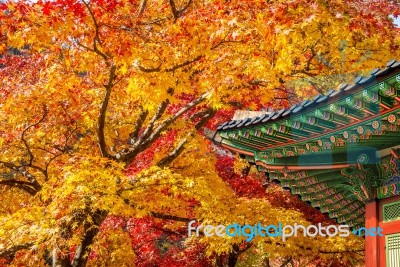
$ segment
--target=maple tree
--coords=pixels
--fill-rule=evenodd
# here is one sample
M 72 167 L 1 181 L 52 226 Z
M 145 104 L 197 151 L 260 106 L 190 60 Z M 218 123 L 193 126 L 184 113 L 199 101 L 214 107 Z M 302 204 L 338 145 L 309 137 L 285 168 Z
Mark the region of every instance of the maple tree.
M 58 0 L 54 1 L 7 1 L 0 4 L 0 122 L 0 169 L 1 173 L 0 256 L 13 265 L 44 266 L 49 263 L 55 266 L 148 265 L 155 264 L 167 266 L 186 265 L 179 257 L 183 253 L 189 261 L 196 257 L 198 266 L 207 266 L 214 257 L 217 265 L 235 266 L 240 253 L 250 249 L 274 257 L 337 257 L 334 252 L 362 246 L 359 240 L 296 239 L 288 241 L 286 245 L 277 244 L 275 240 L 256 239 L 248 246 L 242 238 L 200 238 L 200 242 L 182 237 L 188 221 L 194 218 L 202 222 L 211 224 L 248 223 L 308 223 L 300 212 L 268 202 L 262 188 L 253 175 L 227 178 L 218 167 L 221 162 L 201 133 L 205 124 L 212 129 L 235 108 L 258 109 L 269 105 L 271 100 L 286 90 L 286 83 L 296 79 L 369 69 L 397 56 L 399 36 L 388 15 L 399 15 L 399 7 L 394 0 L 382 5 L 375 1 L 272 1 L 122 0 L 103 0 L 81 1 Z M 154 248 L 151 236 L 159 240 L 162 235 L 164 243 Z M 302 98 L 311 92 L 297 90 L 296 94 Z M 160 251 L 167 251 L 168 257 L 160 257 Z M 155 258 L 144 258 L 152 250 Z M 185 241 L 185 248 L 176 245 Z M 152 229 L 145 234 L 140 229 Z M 316 251 L 315 246 L 326 252 Z

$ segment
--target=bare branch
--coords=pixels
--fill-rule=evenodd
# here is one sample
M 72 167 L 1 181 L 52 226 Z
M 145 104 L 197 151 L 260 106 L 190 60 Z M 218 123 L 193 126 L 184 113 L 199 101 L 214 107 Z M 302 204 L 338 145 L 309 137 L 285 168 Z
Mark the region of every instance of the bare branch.
M 280 91 L 283 92 L 288 95 L 295 97 L 297 96 L 296 93 L 293 92 L 289 90 L 281 88 L 275 88 L 272 90 L 276 91 Z
M 40 191 L 41 187 L 34 175 L 30 174 L 26 168 L 26 167 L 30 167 L 39 171 L 46 176 L 46 172 L 45 169 L 33 164 L 35 157 L 32 151 L 31 147 L 26 139 L 26 135 L 29 130 L 35 127 L 44 121 L 48 114 L 47 106 L 44 103 L 42 106 L 43 110 L 43 114 L 41 118 L 35 123 L 26 127 L 23 131 L 21 135 L 21 140 L 28 154 L 29 160 L 28 164 L 23 164 L 22 166 L 18 166 L 9 162 L 0 162 L 2 164 L 6 167 L 11 169 L 20 173 L 29 180 L 29 185 L 33 187 L 27 187 L 27 185 L 22 186 L 19 184 L 21 189 L 22 189 L 33 195 Z M 16 186 L 18 183 L 18 181 L 14 181 L 16 182 L 2 183 L 12 186 Z M 34 188 L 34 190 L 30 189 Z
M 61 152 L 63 153 L 56 154 L 52 157 L 50 159 L 45 165 L 45 181 L 48 181 L 48 170 L 51 163 L 56 159 L 65 153 L 66 152 Z
M 310 81 L 308 81 L 319 94 L 323 94 L 323 90 L 315 83 L 309 80 Z
M 91 17 L 94 24 L 95 30 L 95 36 L 94 43 L 94 47 L 96 47 L 96 41 L 99 42 L 100 45 L 101 43 L 99 36 L 99 27 L 96 19 L 92 10 L 89 5 L 90 4 L 83 0 L 82 1 L 88 10 L 89 13 Z
M 221 45 L 227 43 L 241 43 L 244 41 L 240 40 L 226 40 L 226 39 L 231 32 L 231 30 L 228 30 L 224 37 L 217 43 L 211 47 L 211 50 L 213 50 L 217 48 Z
M 215 116 L 216 111 L 212 109 L 207 109 L 207 110 L 203 112 L 198 112 L 201 113 L 203 117 L 202 116 L 201 120 L 196 123 L 195 128 L 197 131 L 201 129 L 213 116 L 214 114 Z M 194 114 L 192 117 L 192 119 L 195 119 L 197 114 Z
M 211 50 L 213 50 L 220 46 L 221 45 L 227 43 L 243 43 L 243 41 L 241 40 L 224 40 L 220 42 L 216 45 L 211 48 Z
M 180 9 L 178 10 L 175 5 L 175 2 L 172 0 L 170 0 L 170 4 L 172 12 L 172 16 L 174 19 L 175 22 L 190 6 L 193 1 L 194 0 L 188 0 L 186 4 Z M 160 25 L 161 22 L 171 18 L 171 16 L 166 16 L 168 17 L 160 18 L 156 19 L 152 21 L 143 22 L 139 21 L 138 24 L 141 25 L 148 25 L 153 24 Z M 138 17 L 140 17 L 143 13 L 147 2 L 146 0 L 142 0 L 141 4 L 139 8 Z

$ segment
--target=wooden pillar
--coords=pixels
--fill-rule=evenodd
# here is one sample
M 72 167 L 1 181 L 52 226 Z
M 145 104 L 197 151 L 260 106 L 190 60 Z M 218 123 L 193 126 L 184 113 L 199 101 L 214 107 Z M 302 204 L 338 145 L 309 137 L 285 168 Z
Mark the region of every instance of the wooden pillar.
M 386 266 L 386 242 L 385 237 L 389 235 L 398 234 L 400 233 L 400 218 L 388 221 L 384 221 L 383 212 L 383 206 L 389 204 L 396 202 L 400 202 L 400 196 L 393 196 L 379 201 L 379 225 L 381 228 L 384 235 L 384 236 L 379 238 L 379 265 L 377 266 L 384 267 Z
M 379 239 L 378 235 L 376 236 L 371 236 L 367 235 L 365 238 L 365 267 L 379 267 L 379 256 L 378 245 Z M 365 229 L 373 228 L 377 228 L 379 226 L 378 219 L 378 204 L 376 200 L 372 200 L 372 201 L 366 204 L 365 221 Z

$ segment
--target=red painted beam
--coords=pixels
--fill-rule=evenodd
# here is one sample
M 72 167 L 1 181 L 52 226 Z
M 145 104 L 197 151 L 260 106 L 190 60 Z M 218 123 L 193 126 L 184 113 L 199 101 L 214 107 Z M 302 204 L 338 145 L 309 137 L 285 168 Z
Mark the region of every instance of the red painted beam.
M 281 166 L 273 165 L 265 164 L 265 163 L 259 160 L 255 162 L 257 163 L 257 164 L 266 168 L 270 170 L 279 170 L 286 169 L 290 171 L 295 170 L 323 170 L 340 169 L 347 168 L 351 166 L 351 164 L 346 164 L 326 165 L 317 165 L 311 166 L 287 165 L 279 165 Z
M 379 267 L 379 263 L 378 259 L 379 255 L 378 246 L 378 236 L 365 236 L 365 267 Z M 365 229 L 373 228 L 377 228 L 379 223 L 378 222 L 378 206 L 376 200 L 366 204 L 365 221 Z
M 254 153 L 247 151 L 235 148 L 235 147 L 230 146 L 226 144 L 222 144 L 222 147 L 224 147 L 228 149 L 232 150 L 239 153 L 251 156 L 254 156 Z

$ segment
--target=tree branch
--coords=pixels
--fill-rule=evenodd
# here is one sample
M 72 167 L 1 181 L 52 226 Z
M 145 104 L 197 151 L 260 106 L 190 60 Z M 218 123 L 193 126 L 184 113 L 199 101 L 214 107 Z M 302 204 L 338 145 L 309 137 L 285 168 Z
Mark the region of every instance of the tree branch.
M 188 60 L 184 62 L 171 67 L 167 68 L 163 70 L 161 67 L 162 63 L 158 66 L 153 68 L 146 68 L 139 65 L 137 68 L 142 71 L 147 73 L 158 72 L 173 72 L 180 68 L 187 66 L 195 62 L 200 60 L 203 56 L 204 55 L 200 55 L 194 58 L 195 59 Z
M 152 216 L 159 219 L 170 220 L 182 222 L 189 222 L 196 219 L 192 218 L 186 218 L 172 215 L 166 214 L 155 212 L 151 212 L 151 216 Z
M 288 265 L 288 264 L 292 262 L 292 257 L 289 257 L 285 260 L 284 261 L 280 266 L 280 267 L 284 267 Z
M 182 153 L 184 149 L 184 145 L 188 142 L 189 137 L 192 136 L 192 133 L 189 133 L 186 137 L 181 140 L 172 152 L 170 152 L 167 156 L 160 160 L 157 164 L 157 166 L 162 167 L 168 165 Z
M 43 104 L 43 114 L 41 118 L 35 123 L 29 126 L 24 129 L 21 136 L 21 140 L 23 143 L 29 155 L 29 166 L 32 166 L 32 164 L 34 160 L 34 156 L 26 139 L 25 140 L 25 135 L 28 130 L 38 125 L 45 120 L 46 116 L 47 116 L 48 112 L 47 108 L 45 104 Z
M 156 218 L 160 219 L 177 221 L 182 222 L 189 222 L 196 219 L 193 218 L 188 218 L 176 216 L 174 215 L 166 214 L 158 212 L 150 212 L 150 215 Z M 133 204 L 131 204 L 129 199 L 125 198 L 123 199 L 124 203 L 132 207 L 133 208 L 138 208 Z
M 314 90 L 316 90 L 319 94 L 323 94 L 323 92 L 321 88 L 315 83 L 309 80 L 308 82 L 313 86 Z
M 176 8 L 174 0 L 169 0 L 170 5 L 171 9 L 174 19 L 175 22 L 178 19 L 179 15 Z
M 86 47 L 87 49 L 92 51 L 96 53 L 102 57 L 106 62 L 106 64 L 109 64 L 107 60 L 109 59 L 109 57 L 98 49 L 97 44 L 98 42 L 101 46 L 101 42 L 99 32 L 99 26 L 92 10 L 90 7 L 89 3 L 85 2 L 87 1 L 82 0 L 82 1 L 88 10 L 89 14 L 92 19 L 95 29 L 95 36 L 93 40 L 93 49 Z M 83 47 L 85 46 L 80 45 Z
M 162 71 L 161 70 L 161 63 L 160 65 L 154 68 L 145 68 L 139 65 L 140 66 L 137 66 L 139 69 L 140 70 L 147 73 L 158 72 Z
M 137 141 L 141 126 L 143 124 L 147 117 L 149 112 L 142 109 L 134 125 L 133 130 L 129 135 L 130 139 L 128 141 L 129 144 L 133 144 Z
M 117 159 L 120 159 L 128 164 L 129 164 L 134 157 L 139 153 L 143 151 L 149 147 L 153 143 L 155 139 L 159 137 L 162 131 L 166 129 L 167 127 L 181 116 L 186 112 L 193 108 L 203 101 L 211 94 L 207 92 L 188 104 L 173 115 L 160 124 L 156 129 L 152 131 L 148 138 L 139 142 L 137 142 L 130 148 L 125 152 L 122 152 L 116 155 Z
M 111 68 L 108 82 L 105 86 L 106 90 L 106 94 L 105 95 L 102 103 L 98 120 L 98 137 L 100 150 L 103 157 L 110 157 L 110 156 L 107 150 L 107 145 L 106 145 L 104 129 L 105 127 L 105 121 L 107 109 L 112 89 L 113 85 L 113 82 L 116 76 L 115 75 L 116 67 L 114 64 Z
M 246 243 L 245 247 L 241 249 L 238 251 L 238 255 L 240 255 L 245 252 L 252 247 L 253 243 L 249 242 L 247 243 Z
M 139 139 L 138 142 L 140 142 L 148 137 L 150 133 L 153 128 L 156 121 L 159 120 L 164 113 L 166 109 L 169 102 L 168 98 L 167 100 L 164 101 L 160 103 L 155 114 L 147 127 L 144 131 L 142 135 Z
M 141 17 L 145 9 L 147 4 L 147 0 L 142 0 L 140 5 L 139 10 L 137 14 L 137 17 Z
M 26 169 L 27 166 L 18 166 L 12 163 L 8 162 L 0 161 L 0 164 L 2 164 L 7 168 L 13 171 L 21 174 L 25 177 L 28 178 L 29 182 L 12 179 L 8 179 L 6 180 L 0 181 L 0 185 L 4 185 L 13 186 L 21 189 L 24 190 L 30 194 L 34 196 L 36 193 L 40 191 L 42 187 L 41 186 L 37 181 L 35 177 L 29 173 Z
M 193 101 L 188 104 L 162 123 L 155 131 L 152 135 L 153 136 L 158 134 L 178 118 L 185 113 L 196 106 L 197 105 L 205 100 L 210 94 L 208 91 L 207 93 L 205 93 Z
M 93 222 L 85 221 L 84 226 L 84 232 L 81 243 L 76 250 L 75 254 L 72 260 L 71 267 L 82 267 L 86 266 L 89 255 L 91 250 L 91 246 L 93 243 L 97 234 L 99 233 L 101 223 L 104 221 L 108 214 L 108 211 L 101 211 L 97 210 L 92 216 Z
M 33 196 L 35 196 L 38 191 L 33 183 L 24 181 L 21 181 L 13 179 L 8 179 L 10 180 L 4 180 L 0 181 L 0 185 L 5 185 L 9 186 L 16 187 L 27 192 L 28 193 Z
M 14 246 L 0 251 L 0 258 L 7 257 L 7 256 L 11 256 L 17 252 L 21 250 L 28 249 L 34 246 L 35 242 L 28 242 L 28 243 L 17 245 Z
M 178 15 L 180 16 L 188 9 L 190 5 L 193 1 L 194 0 L 188 0 L 185 6 L 183 7 L 178 11 Z
M 185 145 L 189 140 L 189 138 L 193 136 L 194 132 L 190 132 L 187 136 L 180 141 L 173 151 L 170 152 L 167 156 L 160 160 L 157 164 L 157 166 L 161 167 L 165 166 L 169 164 L 174 160 L 184 151 Z M 202 113 L 203 117 L 200 121 L 196 123 L 195 128 L 196 131 L 199 131 L 206 123 L 212 116 L 216 112 L 208 108 L 208 110 L 194 114 L 191 119 L 197 118 Z
M 35 123 L 26 127 L 23 131 L 21 135 L 21 140 L 28 154 L 29 158 L 29 162 L 20 166 L 14 164 L 9 162 L 0 161 L 0 164 L 2 164 L 7 168 L 19 173 L 29 180 L 29 182 L 16 180 L 15 179 L 11 179 L 0 181 L 0 185 L 6 185 L 16 187 L 21 189 L 25 191 L 34 196 L 37 192 L 41 190 L 41 186 L 38 182 L 34 175 L 30 174 L 26 168 L 30 167 L 39 171 L 43 173 L 46 177 L 47 173 L 46 170 L 40 167 L 33 164 L 35 157 L 29 144 L 26 138 L 26 134 L 30 129 L 35 127 L 44 121 L 48 114 L 47 106 L 44 103 L 42 107 L 43 109 L 43 114 L 41 118 Z
M 191 60 L 186 61 L 180 64 L 174 66 L 170 68 L 165 69 L 165 72 L 172 72 L 178 69 L 189 65 L 195 62 L 200 60 L 203 56 L 204 55 L 200 55 Z
M 185 6 L 178 10 L 176 7 L 174 0 L 169 0 L 169 1 L 171 8 L 172 13 L 175 21 L 186 11 L 192 2 L 192 0 L 188 0 Z

